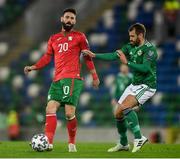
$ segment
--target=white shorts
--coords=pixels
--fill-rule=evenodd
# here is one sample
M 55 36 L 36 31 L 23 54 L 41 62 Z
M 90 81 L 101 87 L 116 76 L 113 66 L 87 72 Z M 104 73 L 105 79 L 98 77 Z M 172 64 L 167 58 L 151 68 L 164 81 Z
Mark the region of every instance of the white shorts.
M 155 94 L 156 90 L 157 89 L 153 89 L 144 84 L 138 85 L 134 85 L 130 84 L 125 90 L 118 101 L 119 104 L 121 104 L 128 95 L 132 95 L 136 97 L 136 98 L 139 103 L 140 104 L 142 105 L 143 104 L 150 98 Z

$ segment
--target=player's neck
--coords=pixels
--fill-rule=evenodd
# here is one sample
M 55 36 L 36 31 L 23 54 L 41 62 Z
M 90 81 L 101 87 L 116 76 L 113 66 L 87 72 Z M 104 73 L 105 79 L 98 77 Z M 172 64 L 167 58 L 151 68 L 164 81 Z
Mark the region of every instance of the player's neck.
M 64 36 L 66 36 L 70 33 L 71 33 L 72 30 L 68 31 L 67 31 L 63 28 L 62 27 L 62 31 L 61 31 Z
M 139 47 L 143 45 L 144 45 L 145 41 L 145 39 L 142 39 L 140 42 Z

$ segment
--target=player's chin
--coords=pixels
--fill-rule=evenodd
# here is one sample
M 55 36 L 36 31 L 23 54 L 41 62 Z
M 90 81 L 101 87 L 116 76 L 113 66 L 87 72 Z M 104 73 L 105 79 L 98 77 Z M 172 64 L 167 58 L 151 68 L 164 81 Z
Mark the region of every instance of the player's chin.
M 135 43 L 132 41 L 130 41 L 130 44 L 134 45 Z
M 67 27 L 71 27 L 72 25 L 73 24 L 68 24 L 70 23 L 66 24 Z

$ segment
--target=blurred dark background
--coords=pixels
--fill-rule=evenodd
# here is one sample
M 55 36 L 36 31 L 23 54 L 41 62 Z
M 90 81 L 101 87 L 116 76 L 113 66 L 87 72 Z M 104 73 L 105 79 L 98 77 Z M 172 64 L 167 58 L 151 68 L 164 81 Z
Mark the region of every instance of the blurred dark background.
M 36 72 L 32 72 L 27 76 L 24 75 L 23 70 L 24 66 L 34 64 L 42 55 L 46 51 L 47 41 L 50 35 L 60 31 L 61 27 L 60 22 L 60 17 L 64 8 L 73 7 L 78 11 L 76 28 L 86 34 L 92 51 L 97 52 L 111 52 L 121 47 L 124 43 L 128 42 L 128 28 L 132 23 L 137 22 L 143 23 L 147 29 L 147 39 L 156 45 L 159 57 L 157 66 L 158 82 L 158 87 L 156 95 L 142 107 L 138 114 L 140 122 L 146 134 L 150 137 L 152 142 L 180 143 L 179 135 L 180 133 L 180 0 L 129 0 L 131 1 L 119 0 L 57 0 L 0 0 L 0 132 L 3 132 L 0 138 L 2 140 L 26 139 L 26 135 L 30 132 L 43 131 L 47 93 L 52 80 L 53 72 L 53 62 L 44 69 Z M 114 128 L 115 124 L 112 112 L 111 99 L 111 91 L 113 82 L 119 70 L 119 65 L 118 61 L 107 62 L 94 60 L 101 82 L 100 89 L 94 90 L 91 86 L 91 79 L 85 67 L 83 69 L 85 80 L 85 86 L 80 99 L 78 107 L 77 116 L 79 120 L 79 127 L 88 130 L 96 130 L 97 128 L 112 129 L 116 131 Z M 65 126 L 65 119 L 62 107 L 58 114 L 58 126 L 64 128 Z

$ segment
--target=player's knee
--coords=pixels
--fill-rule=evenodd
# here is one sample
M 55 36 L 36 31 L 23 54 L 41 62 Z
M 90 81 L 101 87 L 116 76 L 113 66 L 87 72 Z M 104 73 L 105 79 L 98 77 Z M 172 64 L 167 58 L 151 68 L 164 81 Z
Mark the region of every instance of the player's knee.
M 71 120 L 75 118 L 75 114 L 73 113 L 66 113 L 66 118 L 67 120 Z
M 119 104 L 117 108 L 114 113 L 114 117 L 117 119 L 124 117 L 123 116 L 123 112 L 122 114 L 123 109 L 122 111 L 122 105 Z
M 121 111 L 115 111 L 114 116 L 116 119 L 119 119 L 123 117 L 123 115 Z
M 47 105 L 46 108 L 46 114 L 51 114 L 56 113 L 57 109 L 56 105 Z
M 133 108 L 128 108 L 123 110 L 123 114 L 126 115 L 133 110 L 131 109 Z
M 121 122 L 125 120 L 125 117 L 123 116 L 115 119 L 117 120 L 115 121 Z

